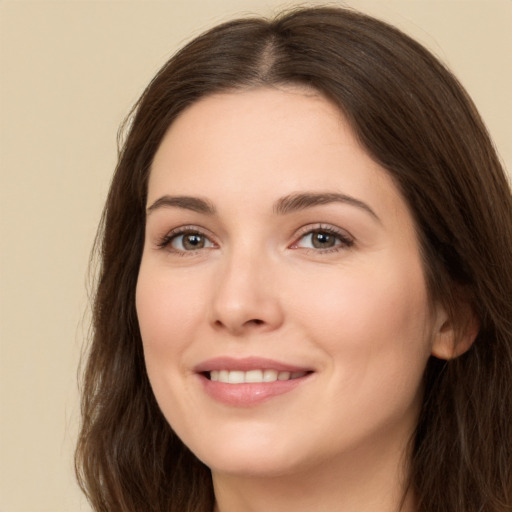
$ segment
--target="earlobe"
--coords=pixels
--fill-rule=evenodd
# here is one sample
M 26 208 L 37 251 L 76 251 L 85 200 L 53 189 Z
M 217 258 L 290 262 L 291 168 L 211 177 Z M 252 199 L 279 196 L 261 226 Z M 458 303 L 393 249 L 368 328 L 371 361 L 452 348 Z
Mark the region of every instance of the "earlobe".
M 438 312 L 438 321 L 433 334 L 432 355 L 440 359 L 449 360 L 458 357 L 468 351 L 471 347 L 478 334 L 480 326 L 479 320 L 472 307 L 468 302 L 459 307 L 460 319 L 460 323 L 456 323 L 448 316 L 444 310 Z

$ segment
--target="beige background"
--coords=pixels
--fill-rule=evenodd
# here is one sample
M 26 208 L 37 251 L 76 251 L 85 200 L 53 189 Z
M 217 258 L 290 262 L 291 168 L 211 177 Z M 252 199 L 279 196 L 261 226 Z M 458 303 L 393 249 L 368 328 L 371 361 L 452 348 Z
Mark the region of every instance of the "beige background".
M 116 133 L 118 125 L 155 71 L 180 44 L 213 24 L 234 15 L 253 13 L 271 14 L 280 6 L 297 5 L 273 0 L 67 1 L 32 1 L 14 0 L 0 2 L 0 229 L 1 257 L 0 270 L 1 402 L 0 459 L 0 512 L 64 512 L 89 510 L 75 485 L 72 467 L 72 449 L 76 433 L 78 409 L 76 371 L 81 344 L 87 329 L 87 297 L 85 289 L 88 256 L 116 157 Z M 418 38 L 453 68 L 474 99 L 488 125 L 508 169 L 512 168 L 512 0 L 457 0 L 353 1 L 345 3 L 388 20 Z

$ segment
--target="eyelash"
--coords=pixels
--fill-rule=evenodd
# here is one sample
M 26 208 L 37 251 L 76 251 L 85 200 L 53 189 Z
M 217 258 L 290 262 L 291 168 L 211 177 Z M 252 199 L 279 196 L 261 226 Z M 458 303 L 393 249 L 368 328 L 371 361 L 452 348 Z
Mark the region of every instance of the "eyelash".
M 210 237 L 205 234 L 202 229 L 196 226 L 191 225 L 189 226 L 183 226 L 172 230 L 168 233 L 159 239 L 156 244 L 159 249 L 166 249 L 175 254 L 182 256 L 190 255 L 195 253 L 199 250 L 202 248 L 195 250 L 182 250 L 176 249 L 171 247 L 172 242 L 177 238 L 181 236 L 190 235 L 195 235 L 203 237 L 211 242 Z
M 297 238 L 290 246 L 291 249 L 299 249 L 298 243 L 307 236 L 311 236 L 315 233 L 324 233 L 334 237 L 341 243 L 329 248 L 310 248 L 304 247 L 303 250 L 312 251 L 317 254 L 326 254 L 348 249 L 354 245 L 354 240 L 347 233 L 332 226 L 325 226 L 320 224 L 315 226 L 309 225 L 301 229 Z M 196 226 L 184 226 L 171 231 L 159 239 L 156 244 L 159 249 L 166 249 L 175 254 L 182 256 L 192 255 L 205 248 L 201 248 L 194 250 L 181 250 L 170 247 L 173 241 L 180 236 L 191 235 L 197 235 L 210 241 L 210 243 L 215 244 L 210 237 L 205 234 L 202 229 Z
M 315 233 L 324 233 L 334 237 L 341 243 L 329 248 L 302 248 L 306 250 L 312 251 L 316 254 L 327 254 L 348 249 L 354 245 L 354 239 L 346 232 L 332 226 L 327 226 L 320 224 L 316 226 L 309 225 L 301 229 L 301 231 L 295 242 L 291 246 L 292 249 L 298 249 L 298 243 L 307 236 L 311 236 Z

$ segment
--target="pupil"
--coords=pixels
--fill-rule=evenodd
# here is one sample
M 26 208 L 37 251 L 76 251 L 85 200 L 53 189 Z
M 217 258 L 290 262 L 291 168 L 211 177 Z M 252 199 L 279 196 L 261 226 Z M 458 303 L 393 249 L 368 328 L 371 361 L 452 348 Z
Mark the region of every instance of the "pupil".
M 202 236 L 197 234 L 192 234 L 185 237 L 183 243 L 184 247 L 188 249 L 195 249 L 202 248 L 204 245 L 204 240 Z
M 313 236 L 313 246 L 316 248 L 321 248 L 332 247 L 334 244 L 334 237 L 331 235 L 327 233 L 323 232 L 315 232 Z

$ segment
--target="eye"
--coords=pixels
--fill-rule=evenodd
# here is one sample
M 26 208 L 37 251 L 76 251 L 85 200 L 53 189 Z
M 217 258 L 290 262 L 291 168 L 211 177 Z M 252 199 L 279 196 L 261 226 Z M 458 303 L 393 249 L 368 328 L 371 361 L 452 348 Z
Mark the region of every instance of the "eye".
M 180 252 L 188 252 L 202 249 L 215 247 L 215 244 L 204 234 L 198 231 L 190 229 L 185 229 L 178 231 L 174 231 L 165 236 L 158 244 L 160 248 L 167 248 L 173 251 Z
M 212 247 L 213 245 L 207 237 L 200 233 L 187 233 L 180 235 L 174 236 L 170 244 L 174 249 L 187 251 L 201 249 L 208 247 Z
M 353 240 L 346 235 L 332 228 L 319 228 L 310 230 L 304 234 L 293 244 L 292 248 L 300 248 L 324 250 L 349 247 L 353 245 Z

